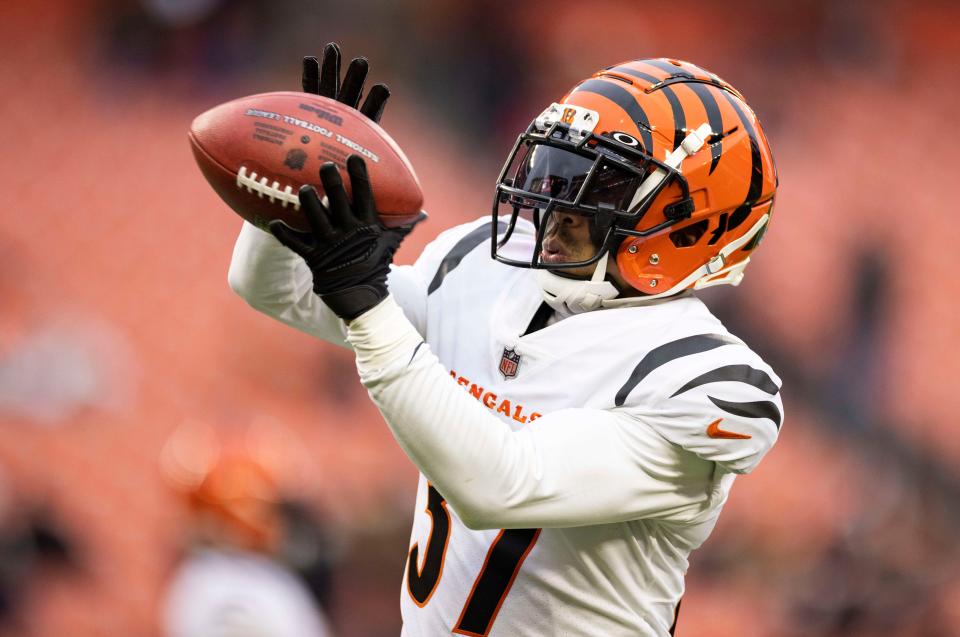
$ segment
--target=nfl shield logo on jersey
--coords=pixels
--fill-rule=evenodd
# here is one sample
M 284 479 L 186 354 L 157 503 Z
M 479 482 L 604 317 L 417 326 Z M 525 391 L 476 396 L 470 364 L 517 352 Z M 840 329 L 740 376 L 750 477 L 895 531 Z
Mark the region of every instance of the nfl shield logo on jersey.
M 512 349 L 505 348 L 499 365 L 499 370 L 506 380 L 516 376 L 519 366 L 521 357 Z

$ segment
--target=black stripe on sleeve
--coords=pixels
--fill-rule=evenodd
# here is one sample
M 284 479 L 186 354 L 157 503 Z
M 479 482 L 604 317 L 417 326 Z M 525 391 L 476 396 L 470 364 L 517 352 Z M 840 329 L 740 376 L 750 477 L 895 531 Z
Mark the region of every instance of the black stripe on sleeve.
M 424 341 L 421 341 L 417 346 L 413 352 L 407 364 L 407 367 L 411 366 L 410 365 L 413 361 L 416 355 L 419 350 L 425 343 Z
M 427 294 L 431 294 L 439 288 L 446 276 L 457 267 L 465 256 L 490 237 L 491 221 L 476 228 L 459 240 L 442 260 L 433 278 L 428 287 Z M 506 224 L 498 221 L 498 233 L 505 231 Z
M 626 111 L 632 121 L 637 124 L 647 153 L 653 154 L 653 140 L 649 120 L 645 112 L 635 98 L 626 90 L 613 81 L 600 79 L 589 79 L 577 86 L 573 92 L 584 91 L 600 95 L 609 99 Z
M 728 336 L 713 334 L 703 334 L 682 338 L 662 345 L 648 352 L 634 369 L 626 382 L 617 393 L 615 399 L 615 405 L 619 407 L 624 404 L 629 394 L 646 376 L 659 367 L 675 359 L 711 350 L 724 345 L 739 343 L 734 339 Z
M 674 636 L 678 620 L 680 607 L 682 602 L 682 597 L 677 603 L 675 608 L 673 622 L 669 630 L 669 635 L 672 637 Z
M 712 396 L 708 396 L 711 401 L 719 408 L 733 415 L 750 418 L 767 418 L 773 421 L 778 430 L 781 427 L 782 415 L 776 404 L 770 401 L 742 402 L 731 402 L 716 398 Z
M 696 387 L 710 383 L 730 381 L 744 383 L 755 387 L 771 395 L 775 395 L 779 392 L 779 388 L 766 372 L 753 368 L 747 364 L 723 366 L 705 373 L 690 381 L 671 395 L 671 398 L 690 390 Z

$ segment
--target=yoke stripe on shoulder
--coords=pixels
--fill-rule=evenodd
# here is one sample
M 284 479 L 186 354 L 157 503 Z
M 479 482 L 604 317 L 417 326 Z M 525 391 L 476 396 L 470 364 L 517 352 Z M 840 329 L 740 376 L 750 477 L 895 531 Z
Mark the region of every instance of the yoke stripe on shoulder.
M 718 407 L 723 410 L 734 415 L 749 418 L 767 418 L 774 422 L 775 426 L 779 431 L 782 421 L 782 415 L 776 404 L 771 401 L 741 402 L 731 402 L 716 398 L 712 396 L 708 396 L 711 401 Z
M 723 366 L 700 375 L 687 383 L 671 395 L 671 398 L 702 385 L 718 382 L 741 382 L 755 387 L 771 395 L 776 395 L 780 389 L 767 373 L 763 371 L 744 364 Z
M 463 258 L 490 237 L 492 221 L 483 224 L 472 230 L 458 241 L 442 260 L 433 278 L 428 287 L 427 294 L 431 294 L 438 289 L 447 275 L 458 267 Z M 506 231 L 506 225 L 503 221 L 497 224 L 498 233 Z
M 682 338 L 662 345 L 648 352 L 634 369 L 626 382 L 617 393 L 615 399 L 615 405 L 619 407 L 624 404 L 629 394 L 644 378 L 657 368 L 678 358 L 708 351 L 726 345 L 740 342 L 728 336 L 716 334 L 702 334 Z

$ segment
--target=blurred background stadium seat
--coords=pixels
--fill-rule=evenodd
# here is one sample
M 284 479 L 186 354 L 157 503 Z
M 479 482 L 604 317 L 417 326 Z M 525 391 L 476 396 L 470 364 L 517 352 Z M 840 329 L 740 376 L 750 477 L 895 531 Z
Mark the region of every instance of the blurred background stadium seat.
M 417 474 L 399 450 L 356 379 L 351 356 L 257 315 L 228 290 L 225 272 L 240 222 L 206 185 L 191 157 L 185 133 L 194 115 L 230 97 L 299 87 L 299 58 L 338 40 L 346 56 L 368 55 L 374 81 L 386 81 L 394 93 L 382 123 L 405 149 L 421 177 L 431 218 L 405 244 L 399 260 L 407 263 L 441 229 L 488 213 L 495 177 L 513 139 L 537 112 L 598 67 L 641 56 L 674 56 L 704 65 L 737 86 L 755 108 L 773 145 L 782 182 L 772 229 L 742 286 L 702 295 L 721 317 L 773 364 L 783 378 L 787 418 L 779 444 L 755 473 L 739 481 L 715 534 L 692 559 L 677 635 L 932 637 L 960 634 L 960 427 L 957 416 L 960 369 L 960 220 L 950 190 L 958 181 L 952 151 L 957 135 L 960 5 L 946 0 L 637 3 L 624 1 L 386 0 L 49 0 L 0 4 L 0 120 L 6 125 L 0 171 L 0 634 L 6 637 L 160 637 L 163 592 L 183 549 L 190 508 L 162 476 L 160 454 L 175 428 L 197 420 L 220 430 L 247 426 L 288 432 L 297 442 L 284 448 L 286 489 L 322 516 L 336 545 L 324 607 L 338 636 L 381 637 L 398 634 L 400 588 Z

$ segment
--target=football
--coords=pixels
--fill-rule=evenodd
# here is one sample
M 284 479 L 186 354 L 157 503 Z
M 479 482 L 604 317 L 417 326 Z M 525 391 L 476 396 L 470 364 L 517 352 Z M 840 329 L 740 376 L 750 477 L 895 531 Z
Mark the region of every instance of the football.
M 299 209 L 298 192 L 303 184 L 312 184 L 323 197 L 318 168 L 325 162 L 333 162 L 340 168 L 348 195 L 352 197 L 344 163 L 349 155 L 356 154 L 365 159 L 377 209 L 384 224 L 393 227 L 413 221 L 421 211 L 423 196 L 419 181 L 409 161 L 401 149 L 383 129 L 358 111 L 332 99 L 300 92 L 272 92 L 240 98 L 215 107 L 194 118 L 188 135 L 195 158 L 204 176 L 225 203 L 243 218 L 264 229 L 270 220 L 278 219 L 299 230 L 309 230 L 307 223 Z

